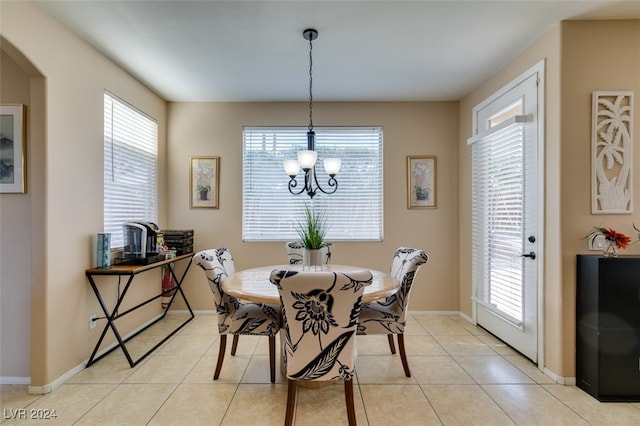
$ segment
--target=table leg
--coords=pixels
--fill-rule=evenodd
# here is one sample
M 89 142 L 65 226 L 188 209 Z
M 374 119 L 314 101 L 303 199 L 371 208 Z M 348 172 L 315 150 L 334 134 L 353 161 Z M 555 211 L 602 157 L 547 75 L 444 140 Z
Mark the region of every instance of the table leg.
M 120 346 L 131 368 L 135 366 L 176 333 L 195 317 L 195 315 L 181 287 L 184 279 L 192 264 L 191 258 L 179 280 L 178 281 L 173 267 L 169 263 L 169 269 L 176 283 L 175 291 L 170 300 L 162 315 L 124 340 L 120 334 L 115 323 L 115 320 L 132 312 L 158 298 L 162 297 L 162 292 L 158 295 L 151 298 L 121 313 L 117 312 L 126 294 L 135 275 L 130 275 L 122 293 L 118 295 L 116 304 L 111 314 L 102 297 L 92 276 L 87 274 L 88 279 L 93 290 L 105 315 L 107 322 L 95 347 L 87 363 L 87 368 Z M 134 361 L 128 351 L 125 343 L 153 325 L 157 322 L 165 317 L 170 308 L 173 301 L 178 293 L 181 295 L 188 309 L 190 315 L 188 319 L 182 323 L 168 335 L 136 360 Z M 99 356 L 96 355 L 109 329 L 111 329 L 115 336 L 118 344 Z

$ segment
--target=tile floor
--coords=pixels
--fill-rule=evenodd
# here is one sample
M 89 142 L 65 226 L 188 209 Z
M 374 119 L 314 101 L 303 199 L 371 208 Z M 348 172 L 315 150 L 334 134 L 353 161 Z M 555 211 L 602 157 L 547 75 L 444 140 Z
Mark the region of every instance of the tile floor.
M 576 387 L 556 385 L 527 360 L 484 331 L 455 316 L 440 316 L 415 313 L 410 316 L 405 337 L 412 377 L 404 376 L 399 356 L 390 354 L 385 336 L 358 336 L 357 375 L 355 389 L 357 421 L 361 425 L 640 425 L 640 403 L 601 403 Z M 283 425 L 287 385 L 282 383 L 278 364 L 277 384 L 269 383 L 267 338 L 241 337 L 236 356 L 226 355 L 220 379 L 214 383 L 212 378 L 218 347 L 215 315 L 199 315 L 177 334 L 135 368 L 129 368 L 121 351 L 116 350 L 91 367 L 83 370 L 53 392 L 45 395 L 27 395 L 25 386 L 0 386 L 2 425 L 29 424 L 30 420 L 10 418 L 24 408 L 27 418 L 33 410 L 55 410 L 57 419 L 39 421 L 44 424 L 82 425 Z M 338 384 L 319 389 L 299 389 L 295 425 L 346 425 L 343 386 Z M 131 341 L 130 350 L 139 353 L 151 346 L 163 330 L 181 320 L 180 315 L 173 315 Z

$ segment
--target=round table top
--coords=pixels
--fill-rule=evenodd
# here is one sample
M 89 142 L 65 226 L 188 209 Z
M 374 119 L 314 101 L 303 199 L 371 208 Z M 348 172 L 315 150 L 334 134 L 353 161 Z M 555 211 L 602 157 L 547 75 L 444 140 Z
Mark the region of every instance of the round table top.
M 236 272 L 227 278 L 222 284 L 222 289 L 228 294 L 239 299 L 260 303 L 272 304 L 276 305 L 280 303 L 277 287 L 269 281 L 270 274 L 274 269 L 283 270 L 293 270 L 302 271 L 303 267 L 299 264 L 290 265 L 275 265 L 259 267 Z M 383 299 L 395 293 L 399 287 L 398 283 L 387 273 L 362 267 L 330 264 L 322 266 L 322 271 L 337 272 L 362 271 L 369 270 L 373 277 L 372 284 L 364 288 L 363 303 Z M 315 271 L 312 266 L 311 272 Z

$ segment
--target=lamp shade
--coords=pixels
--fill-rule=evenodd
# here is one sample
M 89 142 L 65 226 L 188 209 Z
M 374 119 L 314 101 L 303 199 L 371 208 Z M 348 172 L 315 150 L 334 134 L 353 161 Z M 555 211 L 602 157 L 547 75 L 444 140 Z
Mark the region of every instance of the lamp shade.
M 314 167 L 317 159 L 317 152 L 310 150 L 302 150 L 297 152 L 298 163 L 303 170 L 308 170 Z
M 333 176 L 337 174 L 340 170 L 341 166 L 341 159 L 337 158 L 328 158 L 323 161 L 324 168 L 327 174 L 331 176 Z
M 288 176 L 296 176 L 300 170 L 300 166 L 297 160 L 285 160 L 284 163 L 284 167 L 285 171 Z

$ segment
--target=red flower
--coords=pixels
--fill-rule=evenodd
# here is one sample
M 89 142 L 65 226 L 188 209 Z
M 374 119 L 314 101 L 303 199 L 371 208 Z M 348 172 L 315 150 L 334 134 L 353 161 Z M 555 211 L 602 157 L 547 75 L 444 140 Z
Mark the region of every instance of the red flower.
M 610 228 L 602 231 L 603 236 L 604 235 L 605 239 L 615 244 L 617 248 L 622 249 L 626 248 L 631 241 L 631 238 Z

